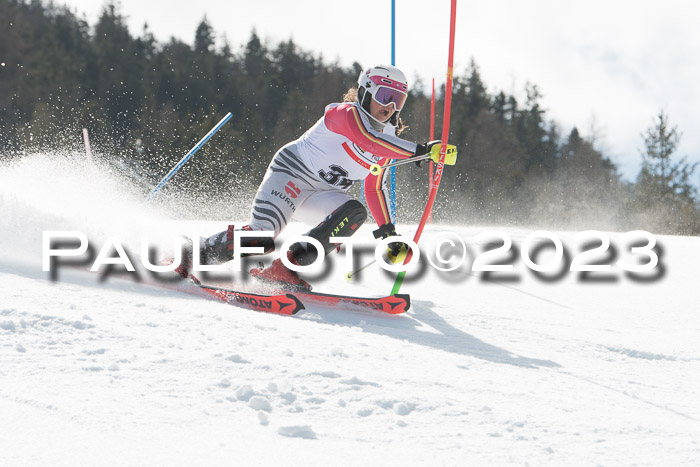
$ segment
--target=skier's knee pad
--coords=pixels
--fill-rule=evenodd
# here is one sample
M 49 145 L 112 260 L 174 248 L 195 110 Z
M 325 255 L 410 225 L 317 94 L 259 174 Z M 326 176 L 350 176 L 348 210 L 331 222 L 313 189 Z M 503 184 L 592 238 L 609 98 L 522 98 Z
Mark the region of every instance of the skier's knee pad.
M 336 249 L 338 245 L 330 242 L 328 238 L 335 237 L 347 237 L 353 235 L 363 224 L 367 218 L 367 210 L 362 204 L 356 200 L 350 200 L 343 204 L 322 221 L 319 225 L 309 231 L 306 235 L 319 241 L 323 246 L 325 255 Z M 317 253 L 315 248 L 307 244 L 295 243 L 290 249 L 300 266 L 304 266 L 312 264 L 317 259 Z

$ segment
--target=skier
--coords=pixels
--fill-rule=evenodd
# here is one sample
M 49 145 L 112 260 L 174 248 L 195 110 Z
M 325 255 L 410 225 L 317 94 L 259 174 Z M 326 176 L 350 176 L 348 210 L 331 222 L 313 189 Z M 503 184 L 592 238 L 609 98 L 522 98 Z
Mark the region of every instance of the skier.
M 344 102 L 329 104 L 321 118 L 298 139 L 284 146 L 274 155 L 255 197 L 249 222 L 241 229 L 251 231 L 273 230 L 275 239 L 292 219 L 316 226 L 305 235 L 320 241 L 327 255 L 338 246 L 328 241 L 331 236 L 351 236 L 367 219 L 367 211 L 362 204 L 348 195 L 347 191 L 353 182 L 365 179 L 365 196 L 370 210 L 379 228 L 373 232 L 376 239 L 397 235 L 389 215 L 384 170 L 377 176 L 369 174 L 371 164 L 384 165 L 388 159 L 405 159 L 430 153 L 433 160 L 438 161 L 440 140 L 418 144 L 398 138 L 404 127 L 399 115 L 407 98 L 408 84 L 405 76 L 397 67 L 381 65 L 373 67 L 360 74 L 357 88 L 351 88 L 344 97 Z M 310 290 L 310 286 L 278 258 L 267 268 L 252 269 L 249 273 L 260 280 L 288 290 Z M 220 264 L 233 259 L 233 225 L 226 230 L 211 236 L 200 243 L 201 261 L 205 264 Z M 294 243 L 286 256 L 292 264 L 304 266 L 314 263 L 318 253 L 314 247 L 305 243 Z M 255 239 L 243 237 L 242 246 L 263 246 L 266 254 L 274 250 L 274 238 L 262 237 Z M 187 277 L 192 254 L 185 252 L 185 261 L 178 271 L 183 277 Z M 393 261 L 405 245 L 401 243 L 391 243 L 389 254 Z M 454 165 L 456 161 L 456 150 L 446 155 L 445 164 Z

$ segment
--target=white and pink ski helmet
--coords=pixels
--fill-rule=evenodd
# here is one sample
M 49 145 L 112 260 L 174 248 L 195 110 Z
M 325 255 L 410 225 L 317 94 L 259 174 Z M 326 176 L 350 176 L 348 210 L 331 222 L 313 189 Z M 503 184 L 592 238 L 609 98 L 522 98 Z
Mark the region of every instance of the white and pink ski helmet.
M 397 116 L 402 109 L 408 94 L 408 85 L 407 80 L 403 72 L 394 66 L 386 65 L 379 65 L 360 73 L 358 80 L 358 91 L 357 96 L 358 102 L 363 110 L 370 116 L 369 107 L 371 98 L 382 105 L 394 104 L 395 112 L 392 119 Z

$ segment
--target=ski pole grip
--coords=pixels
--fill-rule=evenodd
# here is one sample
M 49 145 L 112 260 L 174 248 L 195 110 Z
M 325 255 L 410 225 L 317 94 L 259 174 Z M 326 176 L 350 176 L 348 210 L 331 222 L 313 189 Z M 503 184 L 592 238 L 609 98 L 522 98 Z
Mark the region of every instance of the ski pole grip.
M 382 169 L 380 165 L 376 164 L 374 164 L 370 166 L 370 173 L 373 175 L 379 175 Z

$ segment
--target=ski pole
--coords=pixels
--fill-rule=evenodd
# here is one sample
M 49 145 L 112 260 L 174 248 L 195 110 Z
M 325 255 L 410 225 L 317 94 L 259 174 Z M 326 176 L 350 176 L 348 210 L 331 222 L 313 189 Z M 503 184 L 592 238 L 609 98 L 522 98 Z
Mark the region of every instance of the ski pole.
M 347 281 L 352 281 L 353 277 L 357 275 L 362 271 L 366 269 L 375 264 L 377 260 L 373 259 L 368 263 L 364 265 L 353 271 L 346 273 L 345 277 Z
M 377 259 L 375 258 L 363 266 L 359 267 L 359 268 L 349 272 L 345 276 L 346 280 L 351 281 L 353 277 L 357 275 L 362 271 L 377 263 Z M 393 259 L 389 256 L 387 252 L 384 252 L 382 256 L 385 263 L 391 262 L 392 263 L 402 261 L 406 254 L 401 254 L 397 256 L 397 257 Z
M 373 175 L 378 175 L 381 171 L 383 169 L 394 167 L 407 164 L 414 162 L 417 162 L 429 159 L 432 155 L 429 153 L 424 155 L 410 158 L 411 159 L 404 159 L 400 160 L 381 166 L 377 164 L 370 165 L 370 173 Z
M 146 201 L 150 201 L 153 197 L 164 185 L 169 179 L 173 177 L 178 170 L 212 137 L 232 116 L 231 112 L 230 112 L 218 123 L 185 155 L 157 185 L 151 192 L 146 199 Z

